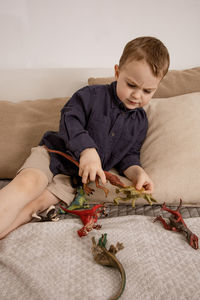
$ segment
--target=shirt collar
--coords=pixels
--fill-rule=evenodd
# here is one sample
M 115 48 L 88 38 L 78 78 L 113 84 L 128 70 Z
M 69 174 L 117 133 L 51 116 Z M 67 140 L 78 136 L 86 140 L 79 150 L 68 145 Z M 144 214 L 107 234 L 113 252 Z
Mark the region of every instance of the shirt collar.
M 127 110 L 125 106 L 122 101 L 118 98 L 116 90 L 117 81 L 115 81 L 111 83 L 112 91 L 113 91 L 113 95 L 112 108 L 115 108 L 116 106 L 120 108 L 121 109 L 126 111 Z

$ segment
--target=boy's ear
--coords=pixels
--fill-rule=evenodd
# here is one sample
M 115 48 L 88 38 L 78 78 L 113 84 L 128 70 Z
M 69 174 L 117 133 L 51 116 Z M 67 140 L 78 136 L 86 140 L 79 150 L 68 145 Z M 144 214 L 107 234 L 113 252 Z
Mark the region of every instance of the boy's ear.
M 119 66 L 117 64 L 114 66 L 115 72 L 115 79 L 117 80 L 119 76 Z

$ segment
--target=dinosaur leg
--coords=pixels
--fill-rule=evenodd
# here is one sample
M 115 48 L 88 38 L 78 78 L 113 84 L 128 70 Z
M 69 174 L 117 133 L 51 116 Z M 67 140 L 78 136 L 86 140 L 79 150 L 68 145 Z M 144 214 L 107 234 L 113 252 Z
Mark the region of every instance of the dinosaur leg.
M 182 205 L 182 199 L 180 199 L 180 203 L 177 209 L 177 211 L 179 211 Z
M 161 216 L 157 216 L 154 220 L 153 222 L 160 221 L 161 221 L 165 229 L 170 230 L 172 230 L 171 226 L 168 224 L 167 223 Z
M 100 230 L 102 226 L 103 225 L 98 224 L 94 224 L 93 227 L 93 229 Z
M 105 194 L 106 198 L 109 192 L 109 190 L 108 189 L 104 187 L 99 184 L 99 179 L 97 176 L 95 182 L 97 188 L 99 188 L 103 190 Z
M 93 222 L 93 219 L 91 219 L 87 224 L 77 231 L 77 232 L 80 237 L 88 235 L 88 231 L 89 233 L 94 227 L 95 226 Z M 97 229 L 96 227 L 95 229 Z
M 86 194 L 88 195 L 93 194 L 94 190 L 90 188 L 87 184 L 83 184 L 83 188 Z
M 77 231 L 78 234 L 81 238 L 83 236 L 87 236 L 88 234 L 88 232 L 85 226 L 82 227 L 82 228 Z

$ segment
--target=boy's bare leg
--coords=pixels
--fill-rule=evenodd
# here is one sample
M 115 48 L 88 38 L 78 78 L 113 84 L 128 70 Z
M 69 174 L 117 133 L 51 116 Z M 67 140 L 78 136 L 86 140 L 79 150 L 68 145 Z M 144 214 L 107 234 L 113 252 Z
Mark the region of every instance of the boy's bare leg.
M 6 186 L 0 190 L 0 234 L 10 225 L 11 225 L 17 216 L 24 206 L 30 202 L 38 197 L 45 189 L 48 183 L 48 179 L 46 175 L 41 171 L 37 169 L 29 168 L 23 170 Z
M 15 229 L 19 227 L 19 226 L 29 222 L 32 218 L 32 215 L 34 212 L 43 211 L 53 205 L 57 204 L 59 201 L 59 199 L 54 195 L 46 189 L 45 189 L 43 193 L 37 198 L 33 200 L 24 207 L 20 212 L 12 224 L 4 231 L 0 234 L 0 239 L 4 238 L 5 236 Z

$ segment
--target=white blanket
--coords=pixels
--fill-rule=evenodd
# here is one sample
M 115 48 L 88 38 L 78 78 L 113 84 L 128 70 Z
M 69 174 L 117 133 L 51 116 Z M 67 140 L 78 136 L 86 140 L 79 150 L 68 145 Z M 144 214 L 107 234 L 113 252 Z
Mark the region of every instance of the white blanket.
M 0 242 L 0 300 L 7 300 L 80 300 L 105 300 L 115 294 L 119 287 L 120 277 L 117 270 L 101 266 L 94 262 L 91 252 L 91 237 L 95 236 L 97 240 L 103 232 L 108 234 L 108 246 L 117 242 L 123 242 L 125 248 L 116 255 L 123 265 L 126 272 L 127 280 L 125 290 L 120 299 L 124 300 L 143 299 L 149 300 L 168 299 L 200 299 L 200 250 L 195 250 L 189 246 L 182 234 L 165 230 L 159 222 L 153 223 L 152 217 L 136 216 L 125 216 L 116 218 L 102 219 L 97 222 L 103 226 L 100 231 L 93 230 L 87 237 L 80 238 L 76 232 L 82 225 L 79 219 L 68 219 L 57 222 L 35 223 L 30 223 L 21 227 Z M 200 218 L 186 219 L 187 226 L 196 234 L 200 236 Z

